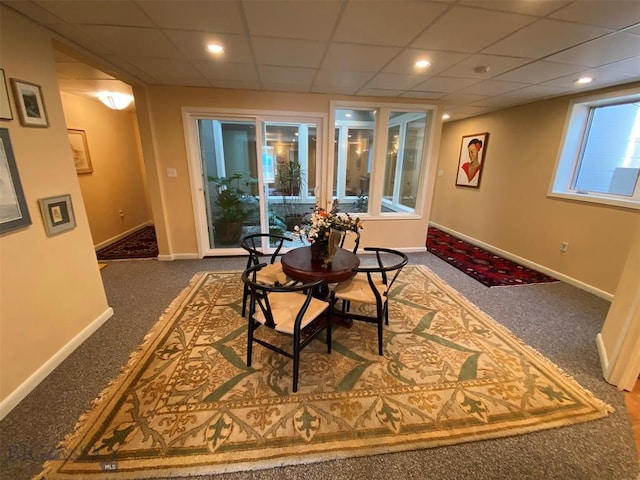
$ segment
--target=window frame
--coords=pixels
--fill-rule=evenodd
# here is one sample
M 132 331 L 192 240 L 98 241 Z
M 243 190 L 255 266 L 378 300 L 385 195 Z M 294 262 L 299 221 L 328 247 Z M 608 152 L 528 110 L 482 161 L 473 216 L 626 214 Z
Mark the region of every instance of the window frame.
M 577 189 L 573 186 L 582 160 L 588 131 L 592 117 L 591 113 L 593 108 L 636 102 L 640 102 L 640 92 L 636 89 L 625 90 L 588 96 L 575 99 L 570 102 L 559 150 L 549 188 L 547 197 L 573 200 L 585 203 L 601 204 L 640 210 L 640 180 L 636 185 L 632 197 L 598 192 L 586 192 Z
M 435 163 L 434 144 L 437 140 L 438 112 L 437 106 L 429 104 L 395 103 L 345 101 L 331 101 L 329 123 L 331 131 L 335 133 L 336 125 L 336 110 L 342 110 L 347 109 L 360 110 L 366 109 L 375 110 L 377 116 L 374 128 L 374 134 L 372 168 L 369 189 L 369 212 L 357 214 L 368 219 L 420 219 L 429 213 L 425 209 L 425 201 L 427 197 L 429 187 L 433 188 L 428 175 Z M 383 199 L 384 166 L 386 162 L 386 148 L 390 114 L 395 111 L 401 111 L 408 114 L 415 113 L 422 113 L 427 114 L 424 140 L 422 145 L 421 160 L 416 200 L 416 207 L 411 211 L 403 211 L 385 212 L 381 211 Z M 334 169 L 335 162 L 333 145 L 334 137 L 328 138 L 331 144 L 327 150 L 328 156 L 326 177 L 329 186 L 326 193 L 328 199 L 333 199 L 333 189 L 336 173 Z

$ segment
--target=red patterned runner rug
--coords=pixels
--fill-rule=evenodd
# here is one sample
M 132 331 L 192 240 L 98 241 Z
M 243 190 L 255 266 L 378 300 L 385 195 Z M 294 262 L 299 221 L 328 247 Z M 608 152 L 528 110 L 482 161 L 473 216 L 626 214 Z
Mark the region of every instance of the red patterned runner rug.
M 428 251 L 488 287 L 557 282 L 557 279 L 518 264 L 479 247 L 468 243 L 435 227 L 428 227 L 426 246 Z

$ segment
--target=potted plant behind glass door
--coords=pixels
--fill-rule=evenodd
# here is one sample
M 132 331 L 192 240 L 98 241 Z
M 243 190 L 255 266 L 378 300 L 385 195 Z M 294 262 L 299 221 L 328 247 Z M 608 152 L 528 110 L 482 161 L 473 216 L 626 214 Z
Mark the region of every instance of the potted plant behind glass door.
M 292 160 L 283 165 L 278 168 L 277 189 L 282 198 L 282 212 L 285 222 L 287 230 L 293 232 L 295 226 L 300 224 L 302 219 L 306 212 L 303 211 L 303 206 L 301 203 L 301 193 L 306 184 L 305 179 L 305 175 L 298 162 Z
M 208 177 L 208 181 L 216 187 L 216 194 L 213 204 L 215 208 L 213 212 L 213 223 L 215 231 L 215 241 L 221 245 L 231 245 L 238 244 L 242 234 L 243 222 L 252 215 L 255 209 L 256 197 L 250 193 L 251 186 L 258 182 L 249 176 L 243 180 L 244 174 L 237 172 L 227 177 Z

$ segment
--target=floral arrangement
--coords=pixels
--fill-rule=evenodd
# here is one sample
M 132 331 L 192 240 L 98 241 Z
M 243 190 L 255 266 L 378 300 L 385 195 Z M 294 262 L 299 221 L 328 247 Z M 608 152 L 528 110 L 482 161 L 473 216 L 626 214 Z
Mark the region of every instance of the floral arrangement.
M 343 231 L 357 231 L 363 228 L 363 223 L 359 217 L 354 218 L 347 213 L 339 213 L 338 203 L 337 199 L 333 201 L 330 211 L 316 204 L 311 214 L 310 221 L 307 225 L 303 225 L 306 229 L 299 226 L 294 226 L 294 236 L 301 239 L 306 238 L 306 240 L 312 244 L 317 241 L 328 240 L 332 229 Z

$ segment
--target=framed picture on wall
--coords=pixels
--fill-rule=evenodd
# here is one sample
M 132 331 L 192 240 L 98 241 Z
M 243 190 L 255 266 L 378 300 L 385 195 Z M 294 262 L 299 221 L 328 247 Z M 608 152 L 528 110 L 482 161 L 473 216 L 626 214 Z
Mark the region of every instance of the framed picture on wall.
M 31 220 L 20 180 L 10 139 L 8 129 L 4 128 L 0 128 L 0 234 L 1 234 L 27 226 L 31 224 Z
M 68 129 L 68 134 L 76 171 L 79 174 L 92 173 L 93 171 L 92 164 L 90 158 L 85 130 L 72 129 Z
M 21 124 L 30 127 L 41 127 L 45 128 L 49 126 L 41 88 L 40 86 L 32 83 L 12 78 L 11 81 L 14 93 L 15 101 Z
M 13 118 L 8 93 L 4 69 L 0 69 L 0 120 L 12 120 Z
M 462 141 L 458 165 L 456 180 L 456 186 L 461 186 L 475 188 L 479 188 L 481 176 L 484 168 L 486 154 L 486 150 L 489 134 L 488 132 L 462 136 Z
M 68 194 L 40 199 L 39 202 L 47 236 L 52 236 L 74 228 L 76 226 L 76 222 L 71 201 L 71 196 Z

